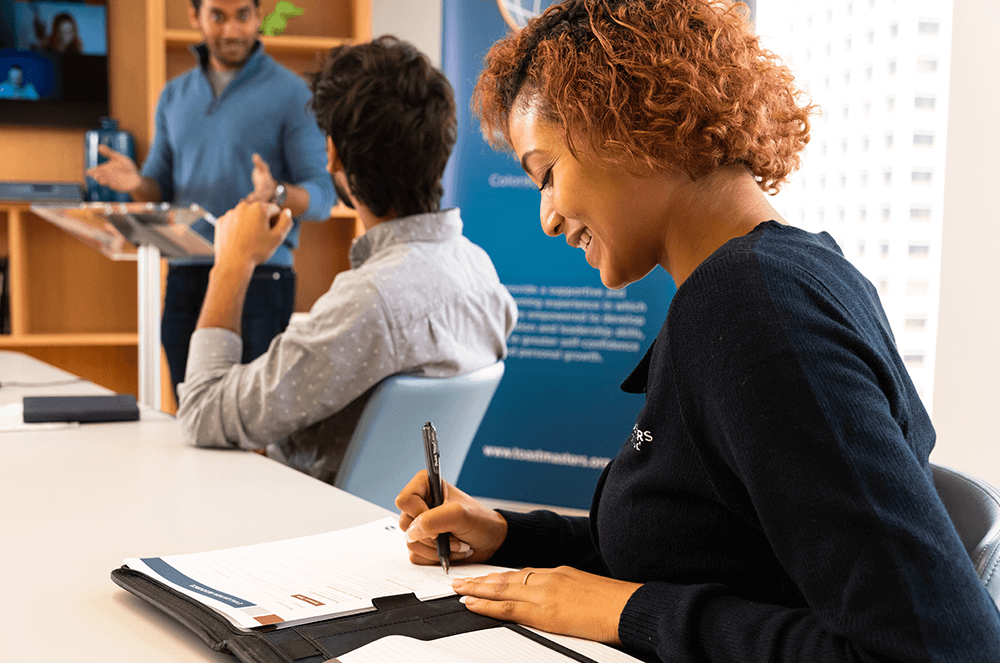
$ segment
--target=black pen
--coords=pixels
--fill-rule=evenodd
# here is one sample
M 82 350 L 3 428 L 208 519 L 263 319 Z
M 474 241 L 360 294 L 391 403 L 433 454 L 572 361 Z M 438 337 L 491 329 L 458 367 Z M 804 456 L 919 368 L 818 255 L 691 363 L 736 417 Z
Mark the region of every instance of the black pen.
M 428 506 L 433 509 L 443 504 L 443 486 L 440 471 L 440 464 L 438 442 L 435 428 L 431 422 L 426 422 L 423 427 L 423 440 L 430 492 L 430 501 Z M 449 572 L 450 545 L 448 533 L 440 533 L 437 538 L 436 543 L 439 558 L 446 574 Z

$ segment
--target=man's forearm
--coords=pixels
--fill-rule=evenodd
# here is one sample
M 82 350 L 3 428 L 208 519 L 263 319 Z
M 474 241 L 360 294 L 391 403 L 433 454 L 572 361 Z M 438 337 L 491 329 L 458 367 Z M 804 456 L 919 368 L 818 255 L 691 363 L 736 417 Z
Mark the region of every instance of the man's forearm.
M 238 266 L 217 264 L 211 268 L 205 297 L 197 324 L 197 329 L 210 328 L 221 328 L 230 330 L 241 335 L 241 323 L 242 311 L 246 294 L 254 269 L 253 264 Z
M 140 186 L 128 192 L 136 202 L 152 202 L 157 203 L 162 202 L 162 196 L 160 188 L 156 180 L 149 177 L 142 176 Z
M 310 194 L 305 188 L 298 186 L 285 183 L 288 192 L 284 207 L 290 209 L 293 217 L 297 217 L 305 213 L 309 206 L 310 202 Z

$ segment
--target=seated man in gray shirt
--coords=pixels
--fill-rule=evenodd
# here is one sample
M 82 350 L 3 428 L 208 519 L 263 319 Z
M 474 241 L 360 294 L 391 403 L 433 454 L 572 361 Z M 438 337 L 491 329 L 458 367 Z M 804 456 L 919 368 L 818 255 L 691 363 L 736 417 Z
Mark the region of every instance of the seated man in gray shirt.
M 328 167 L 341 200 L 355 208 L 366 232 L 350 246 L 351 269 L 340 274 L 303 321 L 295 320 L 272 342 L 267 352 L 249 364 L 241 364 L 240 314 L 246 289 L 256 264 L 267 260 L 291 226 L 291 214 L 269 204 L 243 202 L 218 220 L 215 243 L 216 259 L 190 350 L 185 380 L 180 384 L 178 417 L 188 440 L 196 445 L 258 450 L 325 481 L 333 482 L 345 449 L 372 387 L 389 375 L 400 373 L 436 377 L 454 376 L 480 369 L 506 356 L 506 340 L 516 321 L 516 305 L 499 280 L 488 254 L 462 236 L 462 223 L 458 209 L 440 210 L 441 178 L 456 137 L 457 123 L 452 90 L 446 78 L 414 47 L 389 36 L 368 43 L 334 48 L 311 83 L 313 108 L 319 125 L 327 137 Z

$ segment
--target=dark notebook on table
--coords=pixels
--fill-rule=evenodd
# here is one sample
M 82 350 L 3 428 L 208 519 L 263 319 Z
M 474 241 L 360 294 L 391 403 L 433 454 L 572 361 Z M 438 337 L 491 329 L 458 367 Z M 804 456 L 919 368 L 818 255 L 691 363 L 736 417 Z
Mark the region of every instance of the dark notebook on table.
M 23 398 L 23 419 L 25 423 L 68 422 L 90 423 L 122 421 L 134 421 L 139 419 L 139 410 L 135 397 L 129 394 L 110 395 L 48 396 L 27 396 Z

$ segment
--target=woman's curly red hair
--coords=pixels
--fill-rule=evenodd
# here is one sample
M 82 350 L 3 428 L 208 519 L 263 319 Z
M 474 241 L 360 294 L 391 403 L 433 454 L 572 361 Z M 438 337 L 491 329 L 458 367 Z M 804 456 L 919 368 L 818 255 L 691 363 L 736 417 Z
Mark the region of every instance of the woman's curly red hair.
M 746 164 L 763 190 L 774 194 L 800 164 L 799 153 L 809 140 L 809 117 L 816 107 L 799 101 L 801 95 L 788 68 L 772 53 L 761 46 L 749 26 L 744 5 L 726 0 L 567 0 L 551 7 L 521 30 L 496 43 L 486 55 L 486 65 L 476 85 L 473 102 L 485 136 L 496 148 L 510 148 L 509 119 L 517 104 L 528 101 L 547 118 L 564 126 L 569 147 L 575 151 L 574 137 L 581 138 L 606 161 L 635 173 L 686 172 L 695 178 L 729 164 Z

